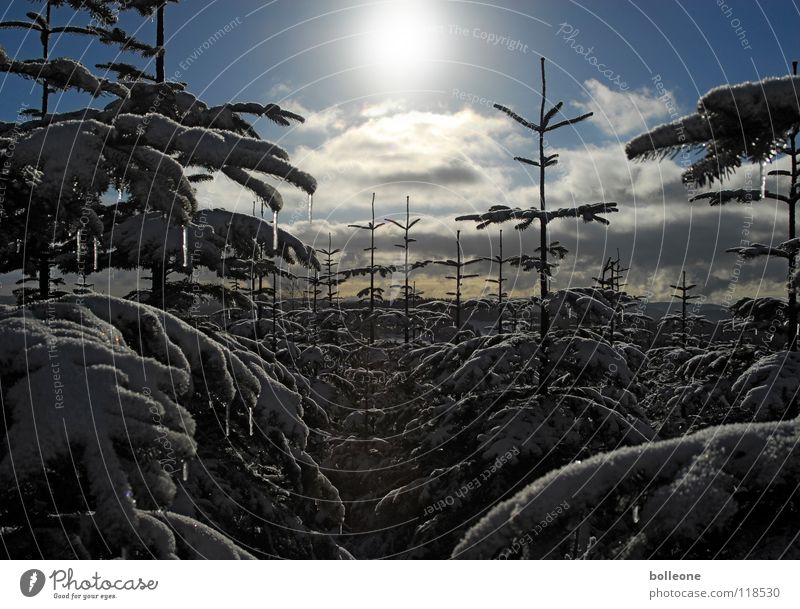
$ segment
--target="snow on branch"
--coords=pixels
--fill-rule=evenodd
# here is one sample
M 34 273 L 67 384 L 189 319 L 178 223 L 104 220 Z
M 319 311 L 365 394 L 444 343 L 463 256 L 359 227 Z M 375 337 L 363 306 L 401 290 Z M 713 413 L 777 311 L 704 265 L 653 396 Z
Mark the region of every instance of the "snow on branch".
M 88 29 L 88 33 L 95 34 L 101 43 L 111 45 L 119 45 L 122 51 L 130 51 L 139 53 L 145 57 L 152 57 L 158 53 L 158 48 L 146 44 L 141 42 L 121 29 L 116 27 L 110 29 L 96 26 Z
M 31 29 L 36 31 L 41 32 L 45 30 L 45 25 L 32 21 L 28 22 L 24 21 L 9 20 L 0 22 L 0 28 Z
M 248 170 L 257 171 L 281 178 L 312 195 L 317 187 L 316 180 L 310 175 L 289 164 L 287 152 L 273 143 L 217 130 L 197 127 L 187 127 L 159 114 L 136 115 L 125 114 L 117 117 L 113 124 L 121 133 L 129 137 L 135 137 L 138 142 L 169 152 L 179 153 L 179 159 L 184 166 L 197 165 L 210 169 L 219 170 L 226 166 L 233 166 Z
M 473 221 L 477 223 L 476 228 L 483 229 L 490 225 L 515 220 L 520 222 L 515 228 L 519 230 L 525 230 L 536 220 L 547 222 L 562 218 L 580 218 L 585 222 L 595 221 L 605 225 L 610 222 L 599 214 L 614 213 L 619 211 L 615 202 L 603 202 L 601 203 L 585 204 L 578 207 L 544 211 L 533 208 L 528 209 L 512 208 L 501 205 L 492 206 L 487 212 L 480 214 L 474 214 L 456 217 L 456 221 Z
M 155 553 L 156 559 L 173 559 L 183 556 L 189 559 L 222 560 L 255 560 L 254 556 L 245 550 L 224 534 L 193 518 L 165 510 L 145 511 L 135 510 L 137 524 L 141 537 Z M 157 538 L 159 543 L 152 543 Z
M 176 464 L 195 455 L 194 420 L 184 406 L 192 392 L 189 375 L 178 364 L 141 356 L 127 344 L 120 331 L 101 316 L 68 301 L 20 309 L 0 316 L 4 345 L 4 402 L 10 413 L 7 441 L 10 449 L 0 462 L 0 475 L 5 480 L 24 478 L 28 482 L 46 483 L 47 469 L 64 460 L 74 459 L 87 475 L 86 498 L 94 514 L 93 522 L 113 545 L 124 542 L 127 528 L 136 522 L 135 513 L 136 500 L 154 502 L 160 506 L 169 506 L 177 490 L 168 469 L 157 465 L 167 459 Z M 58 380 L 67 399 L 53 407 L 54 370 L 49 349 L 58 351 Z M 132 460 L 119 448 L 124 446 L 136 451 L 141 461 Z M 140 491 L 143 482 L 147 490 L 146 495 Z M 102 306 L 109 307 L 104 296 Z
M 550 131 L 555 130 L 563 126 L 572 125 L 587 119 L 593 116 L 593 112 L 589 112 L 584 114 L 577 117 L 571 119 L 567 119 L 546 128 L 545 131 Z
M 95 67 L 116 73 L 120 79 L 132 81 L 143 80 L 156 81 L 156 76 L 144 70 L 132 65 L 120 62 L 109 62 L 105 63 L 95 64 Z
M 277 104 L 271 103 L 264 105 L 252 102 L 244 103 L 239 102 L 226 105 L 234 112 L 257 115 L 258 116 L 263 116 L 276 123 L 283 126 L 290 126 L 291 122 L 304 123 L 305 119 L 300 115 L 284 109 Z M 211 107 L 208 112 L 216 111 L 217 107 Z
M 508 257 L 505 261 L 513 267 L 519 268 L 525 272 L 536 271 L 541 271 L 543 266 L 542 260 L 540 256 L 533 256 L 526 254 L 520 254 L 520 255 Z M 547 249 L 548 254 L 552 255 L 555 259 L 560 260 L 564 259 L 569 250 L 562 246 L 557 241 L 553 241 Z M 557 262 L 549 262 L 544 265 L 544 270 L 548 275 L 552 274 L 552 269 L 559 265 Z M 541 251 L 541 248 L 536 248 L 536 251 Z
M 753 420 L 758 421 L 780 419 L 785 415 L 788 406 L 796 400 L 800 391 L 800 353 L 784 351 L 767 355 L 754 363 L 734 383 L 733 390 L 737 396 L 742 396 L 737 405 L 753 415 Z
M 85 121 L 69 121 L 33 130 L 16 142 L 0 142 L 0 148 L 6 149 L 14 144 L 14 153 L 9 155 L 12 165 L 18 168 L 31 167 L 41 171 L 41 179 L 37 185 L 37 192 L 40 197 L 58 200 L 63 194 L 65 189 L 79 188 L 89 192 L 103 192 L 109 187 L 110 179 L 104 160 L 104 141 L 112 134 L 112 128 L 93 120 Z
M 80 110 L 63 113 L 56 113 L 48 114 L 43 117 L 38 116 L 40 112 L 36 111 L 36 119 L 27 121 L 22 123 L 16 122 L 0 122 L 0 137 L 5 137 L 17 133 L 26 133 L 39 128 L 59 123 L 80 120 L 94 120 L 100 122 L 104 122 L 104 113 L 100 110 L 89 108 L 85 108 Z
M 547 112 L 542 125 L 538 125 L 524 118 L 506 106 L 499 104 L 494 104 L 494 108 L 498 109 L 525 127 L 539 133 L 545 133 L 569 125 L 575 124 L 593 116 L 593 112 L 586 113 L 577 117 L 561 121 L 553 125 L 549 125 L 550 120 L 560 111 L 563 106 L 563 102 L 560 102 Z
M 713 137 L 709 119 L 696 112 L 669 123 L 660 125 L 648 132 L 640 135 L 628 142 L 625 148 L 627 156 L 630 160 L 639 159 L 660 159 L 674 154 L 683 147 L 701 147 Z M 715 132 L 718 137 L 724 133 Z
M 122 98 L 129 96 L 129 89 L 122 84 L 95 76 L 81 64 L 71 59 L 65 58 L 59 58 L 48 60 L 37 59 L 20 61 L 11 59 L 2 47 L 0 47 L 0 71 L 16 74 L 23 77 L 39 81 L 46 81 L 49 87 L 61 89 L 76 89 L 85 91 L 96 97 L 104 93 L 110 93 Z
M 771 256 L 789 259 L 797 255 L 800 245 L 800 239 L 796 238 L 782 243 L 775 247 L 753 242 L 750 246 L 742 246 L 726 249 L 726 252 L 732 253 L 736 253 L 746 259 L 752 259 L 761 256 Z
M 158 83 L 139 81 L 131 84 L 131 95 L 126 99 L 108 106 L 107 110 L 115 115 L 124 113 L 144 115 L 152 111 L 152 107 L 157 107 L 159 113 L 187 127 L 199 127 L 230 132 L 258 139 L 259 135 L 247 121 L 240 114 L 251 114 L 257 116 L 263 116 L 280 125 L 288 126 L 293 122 L 304 123 L 304 118 L 275 104 L 243 103 L 231 103 L 210 107 L 192 94 L 186 91 L 184 85 L 172 82 Z
M 800 125 L 800 112 L 797 101 L 797 94 L 800 89 L 800 77 L 788 76 L 714 88 L 699 99 L 697 112 L 665 125 L 661 125 L 631 140 L 626 146 L 626 153 L 629 159 L 663 158 L 675 154 L 682 149 L 691 149 L 706 153 L 684 175 L 684 181 L 703 183 L 725 176 L 740 166 L 743 158 L 753 162 L 767 162 L 784 148 L 788 132 Z
M 215 407 L 228 408 L 237 398 L 244 407 L 255 407 L 259 384 L 239 358 L 230 353 L 217 341 L 173 315 L 146 305 L 106 295 L 65 296 L 64 301 L 79 302 L 100 318 L 114 325 L 143 357 L 154 358 L 162 364 L 176 366 L 192 376 L 195 391 L 205 391 Z M 206 405 L 197 403 L 192 406 L 199 410 Z
M 760 256 L 771 256 L 776 257 L 789 258 L 788 253 L 776 247 L 767 246 L 759 243 L 754 243 L 749 246 L 743 246 L 725 249 L 725 251 L 729 253 L 736 253 L 746 259 L 753 259 Z
M 151 265 L 157 262 L 172 263 L 177 267 L 184 267 L 182 256 L 184 245 L 191 256 L 186 262 L 187 269 L 203 266 L 215 271 L 219 269 L 220 261 L 224 247 L 224 240 L 217 237 L 211 227 L 192 223 L 185 228 L 169 221 L 160 211 L 132 215 L 121 221 L 115 222 L 105 236 L 104 241 L 110 252 L 107 258 L 114 267 L 128 269 Z
M 732 189 L 726 190 L 712 191 L 700 194 L 690 198 L 689 201 L 694 202 L 699 200 L 708 199 L 711 206 L 723 205 L 729 202 L 733 201 L 741 203 L 749 203 L 761 200 L 762 196 L 761 191 L 757 189 Z M 772 193 L 765 193 L 765 198 L 776 198 L 779 196 Z
M 602 290 L 591 288 L 578 288 L 560 289 L 547 298 L 545 305 L 552 318 L 563 317 L 568 318 L 574 316 L 578 318 L 581 322 L 591 326 L 598 326 L 607 324 L 618 315 L 612 302 L 608 300 Z
M 370 266 L 346 269 L 347 270 L 340 271 L 339 275 L 344 279 L 350 279 L 354 277 L 364 276 L 368 276 L 373 273 L 378 274 L 382 277 L 386 277 L 397 271 L 397 266 L 388 266 L 376 264 L 374 266 Z
M 242 169 L 231 165 L 224 165 L 221 170 L 227 177 L 246 188 L 250 189 L 261 201 L 269 206 L 272 211 L 280 211 L 283 207 L 283 200 L 281 195 L 276 188 L 265 182 L 254 177 Z
M 500 104 L 494 104 L 494 108 L 495 108 L 501 111 L 523 126 L 536 132 L 540 132 L 542 127 L 531 122 L 519 115 L 509 108 Z
M 227 246 L 232 247 L 242 256 L 253 256 L 253 242 L 258 243 L 265 249 L 266 255 L 280 255 L 289 263 L 299 262 L 308 267 L 322 270 L 314 249 L 310 246 L 306 245 L 289 233 L 279 228 L 277 232 L 278 239 L 277 250 L 273 246 L 274 228 L 272 224 L 259 218 L 222 209 L 198 211 L 199 221 L 212 227 L 217 235 L 224 239 Z
M 526 538 L 526 555 L 533 558 L 553 556 L 561 542 L 579 527 L 586 513 L 603 513 L 597 506 L 608 505 L 614 519 L 597 526 L 608 531 L 598 549 L 608 558 L 645 558 L 668 540 L 670 544 L 691 543 L 697 540 L 698 532 L 713 529 L 724 531 L 736 526 L 749 508 L 739 505 L 732 494 L 733 490 L 756 494 L 794 486 L 794 468 L 784 465 L 790 462 L 797 446 L 797 423 L 790 421 L 778 423 L 744 424 L 715 427 L 681 438 L 623 448 L 563 467 L 537 480 L 508 500 L 495 507 L 465 534 L 452 553 L 453 558 L 475 559 L 501 556 Z M 612 505 L 636 507 L 634 522 L 638 523 L 636 535 L 626 527 L 613 527 L 622 517 L 617 509 L 611 509 Z M 528 533 L 552 515 L 554 509 L 566 501 L 569 507 L 559 518 L 558 523 L 533 536 Z
M 698 101 L 698 110 L 723 115 L 747 122 L 760 121 L 772 125 L 773 132 L 778 133 L 789 129 L 800 121 L 800 112 L 798 108 L 797 96 L 800 89 L 800 76 L 784 76 L 767 78 L 754 82 L 746 82 L 732 86 L 724 85 L 710 90 Z
M 94 19 L 103 24 L 109 25 L 117 22 L 118 16 L 118 12 L 114 10 L 113 5 L 105 0 L 65 0 L 65 3 L 76 11 L 87 11 Z M 130 3 L 138 0 L 125 0 L 125 3 Z

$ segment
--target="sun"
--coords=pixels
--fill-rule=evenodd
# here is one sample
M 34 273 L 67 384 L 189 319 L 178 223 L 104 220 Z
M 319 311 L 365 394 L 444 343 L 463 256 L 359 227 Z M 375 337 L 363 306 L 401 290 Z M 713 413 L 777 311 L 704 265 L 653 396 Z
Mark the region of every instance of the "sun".
M 434 57 L 441 28 L 436 22 L 429 3 L 419 2 L 411 0 L 381 5 L 379 10 L 375 10 L 370 16 L 365 26 L 364 48 L 362 49 L 363 59 L 380 67 L 403 71 L 424 69 Z

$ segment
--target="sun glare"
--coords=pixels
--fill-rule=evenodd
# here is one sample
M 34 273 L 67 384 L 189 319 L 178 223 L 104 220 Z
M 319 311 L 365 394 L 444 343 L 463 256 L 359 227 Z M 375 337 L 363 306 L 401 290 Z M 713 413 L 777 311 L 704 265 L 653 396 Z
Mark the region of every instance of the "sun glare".
M 440 31 L 429 6 L 422 2 L 407 1 L 383 5 L 371 15 L 366 27 L 366 46 L 363 57 L 370 63 L 376 63 L 380 67 L 415 71 L 423 69 L 433 57 Z

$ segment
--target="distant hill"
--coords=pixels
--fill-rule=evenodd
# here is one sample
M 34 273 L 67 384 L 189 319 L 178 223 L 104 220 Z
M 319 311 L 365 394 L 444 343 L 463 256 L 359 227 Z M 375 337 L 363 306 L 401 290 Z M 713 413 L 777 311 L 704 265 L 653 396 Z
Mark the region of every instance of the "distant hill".
M 681 309 L 681 305 L 680 301 L 666 302 L 649 302 L 643 312 L 654 319 L 659 319 L 671 313 L 680 313 Z M 700 305 L 698 313 L 702 315 L 711 322 L 715 322 L 730 318 L 728 308 L 722 305 L 708 303 Z M 689 304 L 687 311 L 694 313 L 694 305 Z

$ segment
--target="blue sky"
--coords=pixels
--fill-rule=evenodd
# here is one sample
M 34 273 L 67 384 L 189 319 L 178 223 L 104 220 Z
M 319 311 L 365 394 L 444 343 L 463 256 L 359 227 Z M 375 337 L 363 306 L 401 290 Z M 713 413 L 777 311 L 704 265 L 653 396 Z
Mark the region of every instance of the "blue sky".
M 406 1 L 366 2 L 302 0 L 252 1 L 188 0 L 167 9 L 167 74 L 183 82 L 210 105 L 230 100 L 274 101 L 306 115 L 306 125 L 284 130 L 258 121 L 259 132 L 289 148 L 295 163 L 314 174 L 321 183 L 315 201 L 317 219 L 310 228 L 304 218 L 305 195 L 288 191 L 282 221 L 307 240 L 325 239 L 331 230 L 353 264 L 362 256 L 362 237 L 344 226 L 364 217 L 374 191 L 380 217 L 401 213 L 407 193 L 420 222 L 419 258 L 449 255 L 455 229 L 460 227 L 468 255 L 488 255 L 496 245 L 496 230 L 480 233 L 470 226 L 456 226 L 453 217 L 502 203 L 526 207 L 536 204 L 537 180 L 510 157 L 534 155 L 535 139 L 491 106 L 497 101 L 533 118 L 539 111 L 539 55 L 548 59 L 548 98 L 565 101 L 566 115 L 595 111 L 594 119 L 561 132 L 549 142 L 564 162 L 547 180 L 551 206 L 615 199 L 621 207 L 610 228 L 564 222 L 553 232 L 571 251 L 554 282 L 556 287 L 589 283 L 603 259 L 619 250 L 630 268 L 630 290 L 663 296 L 684 267 L 712 301 L 719 301 L 729 285 L 735 261 L 724 248 L 739 245 L 737 211 L 689 206 L 674 163 L 628 164 L 621 149 L 626 141 L 643 130 L 693 110 L 699 96 L 714 86 L 788 73 L 792 59 L 800 58 L 796 34 L 800 15 L 792 1 L 656 2 L 609 0 L 591 2 L 543 1 L 527 2 Z M 780 293 L 783 270 L 779 262 L 749 265 L 738 288 L 742 295 Z M 208 205 L 250 210 L 252 197 L 221 178 L 201 189 L 200 200 Z M 20 104 L 38 97 L 29 83 L 6 77 L 1 80 L 0 119 L 13 120 Z M 114 58 L 108 50 L 74 38 L 57 42 L 54 55 L 82 56 L 87 66 Z M 783 210 L 761 207 L 754 232 L 764 241 L 784 239 Z M 37 41 L 21 32 L 0 32 L 0 42 L 9 54 L 23 58 L 37 53 Z M 153 25 L 146 19 L 126 14 L 120 24 L 144 40 L 153 40 Z M 536 235 L 515 233 L 508 226 L 506 251 L 531 251 Z M 380 244 L 387 263 L 394 261 L 396 236 L 386 229 Z M 11 0 L 4 19 L 19 17 L 38 4 Z M 80 107 L 87 99 L 69 94 L 56 101 L 59 111 Z M 518 289 L 524 294 L 532 278 L 519 277 Z M 72 11 L 59 9 L 55 21 L 69 20 Z M 226 23 L 231 32 L 209 42 Z M 437 278 L 427 277 L 432 290 Z

